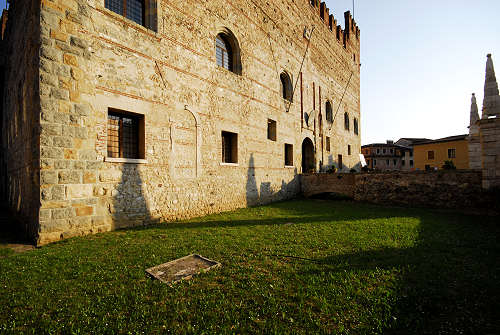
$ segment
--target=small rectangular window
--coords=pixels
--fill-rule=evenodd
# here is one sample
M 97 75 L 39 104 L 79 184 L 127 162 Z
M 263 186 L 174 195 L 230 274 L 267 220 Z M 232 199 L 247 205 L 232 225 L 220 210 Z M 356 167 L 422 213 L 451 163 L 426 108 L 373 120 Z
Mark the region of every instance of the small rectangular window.
M 378 149 L 376 151 L 378 155 L 380 153 L 380 149 Z
M 325 144 L 327 153 L 328 152 L 330 152 L 330 137 L 327 136 L 326 138 L 326 142 Z
M 352 146 L 348 145 L 348 155 L 351 155 L 351 147 Z
M 108 112 L 107 141 L 107 156 L 111 158 L 125 158 L 140 159 L 144 158 L 144 118 L 142 115 L 111 109 Z
M 339 154 L 338 157 L 338 168 L 339 170 L 342 169 L 343 166 L 342 155 Z
M 386 149 L 383 149 L 383 154 L 387 153 L 386 152 Z
M 393 165 L 396 166 L 397 164 L 397 160 L 393 160 Z
M 456 149 L 452 148 L 454 149 L 448 149 L 448 158 L 456 158 Z
M 390 166 L 390 161 L 388 160 L 386 160 L 386 166 Z
M 375 159 L 373 162 L 374 164 L 372 165 L 376 166 L 377 165 L 377 161 Z
M 402 160 L 401 164 L 402 162 L 402 164 L 400 165 L 405 166 L 405 160 Z
M 267 137 L 269 140 L 276 141 L 277 139 L 277 125 L 276 121 L 269 119 L 268 118 L 267 127 Z
M 237 146 L 237 134 L 231 132 L 221 131 L 222 145 L 222 163 L 238 163 L 237 151 L 238 153 Z
M 293 145 L 291 144 L 285 144 L 285 148 L 284 146 L 285 152 L 285 166 L 293 166 Z
M 427 155 L 429 160 L 433 160 L 434 158 L 434 151 L 428 151 L 428 155 Z
M 410 160 L 410 166 L 413 166 L 414 165 L 413 160 Z

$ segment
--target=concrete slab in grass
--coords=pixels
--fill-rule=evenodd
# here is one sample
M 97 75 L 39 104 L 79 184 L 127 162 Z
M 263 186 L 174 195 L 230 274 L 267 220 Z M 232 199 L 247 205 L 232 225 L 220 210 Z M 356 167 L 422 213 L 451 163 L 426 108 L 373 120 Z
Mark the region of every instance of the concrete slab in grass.
M 201 272 L 205 272 L 217 267 L 221 267 L 220 263 L 196 254 L 192 254 L 154 267 L 146 269 L 146 272 L 155 278 L 167 284 L 173 284 L 183 280 L 188 280 Z

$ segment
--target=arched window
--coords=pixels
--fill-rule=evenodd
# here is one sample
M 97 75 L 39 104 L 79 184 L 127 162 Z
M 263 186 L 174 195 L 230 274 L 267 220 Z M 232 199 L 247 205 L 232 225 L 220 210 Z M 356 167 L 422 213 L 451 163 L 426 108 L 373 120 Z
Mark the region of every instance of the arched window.
M 358 121 L 355 117 L 354 119 L 354 132 L 357 136 L 358 134 Z
M 349 130 L 350 126 L 349 116 L 347 112 L 344 115 L 344 124 L 345 130 Z
M 216 50 L 216 61 L 217 65 L 237 74 L 241 74 L 241 70 L 240 53 L 239 45 L 235 37 L 232 32 L 227 29 L 223 29 L 223 32 L 219 33 L 216 37 L 216 41 L 215 46 Z
M 331 101 L 327 101 L 325 106 L 326 114 L 326 120 L 331 123 L 332 121 L 333 123 L 333 115 L 332 106 L 330 102 Z
M 285 99 L 291 102 L 293 101 L 293 94 L 292 83 L 290 77 L 286 72 L 282 72 L 280 76 L 281 86 L 281 90 L 283 99 Z

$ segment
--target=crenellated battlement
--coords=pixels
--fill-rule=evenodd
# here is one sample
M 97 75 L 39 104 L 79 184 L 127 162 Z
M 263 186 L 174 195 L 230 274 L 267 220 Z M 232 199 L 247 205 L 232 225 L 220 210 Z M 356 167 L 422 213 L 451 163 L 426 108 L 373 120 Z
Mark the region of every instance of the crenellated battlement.
M 349 10 L 344 13 L 344 28 L 338 24 L 333 14 L 330 14 L 330 9 L 327 7 L 325 2 L 318 0 L 306 0 L 310 6 L 314 7 L 318 12 L 321 19 L 325 24 L 331 32 L 335 33 L 337 41 L 343 44 L 344 48 L 351 44 L 355 48 L 359 47 L 360 30 L 352 16 Z

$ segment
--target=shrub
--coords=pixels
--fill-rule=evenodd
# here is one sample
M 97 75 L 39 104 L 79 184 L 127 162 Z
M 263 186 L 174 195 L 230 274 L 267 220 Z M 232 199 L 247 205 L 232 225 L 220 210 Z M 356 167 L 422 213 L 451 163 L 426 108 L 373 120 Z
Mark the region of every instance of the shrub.
M 446 170 L 455 170 L 456 168 L 456 167 L 453 162 L 454 161 L 449 160 L 445 160 L 444 165 L 441 167 Z

